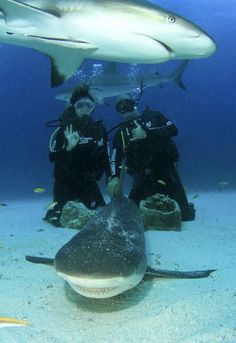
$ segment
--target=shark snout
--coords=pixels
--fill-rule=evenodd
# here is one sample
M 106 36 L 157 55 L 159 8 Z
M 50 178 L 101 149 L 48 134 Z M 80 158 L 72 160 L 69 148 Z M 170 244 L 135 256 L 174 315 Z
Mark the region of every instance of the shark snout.
M 194 46 L 194 54 L 195 54 L 200 57 L 207 57 L 213 54 L 216 50 L 216 45 L 213 39 L 209 36 L 205 34 L 199 34 L 198 36 L 194 38 L 195 43 Z
M 208 57 L 214 54 L 216 50 L 216 45 L 213 39 L 209 36 L 203 33 L 197 33 L 192 32 L 187 35 L 175 38 L 177 39 L 165 45 L 169 47 L 169 49 L 171 58 L 178 59 L 186 59 L 203 58 Z
M 216 45 L 213 39 L 203 30 L 198 26 L 194 24 L 187 21 L 186 21 L 182 28 L 185 28 L 185 33 L 182 37 L 183 41 L 182 40 L 182 45 L 184 46 L 186 40 L 186 53 L 189 53 L 189 57 L 192 58 L 198 58 L 207 57 L 213 54 L 216 50 Z M 181 40 L 180 43 L 181 45 Z

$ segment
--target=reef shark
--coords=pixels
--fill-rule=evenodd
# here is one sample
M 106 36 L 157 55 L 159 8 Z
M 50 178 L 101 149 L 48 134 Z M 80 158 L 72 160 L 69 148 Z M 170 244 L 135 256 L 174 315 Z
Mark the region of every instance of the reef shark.
M 81 82 L 89 85 L 89 92 L 96 102 L 100 104 L 104 104 L 104 99 L 111 97 L 118 96 L 123 94 L 132 93 L 134 90 L 134 86 L 138 86 L 141 92 L 149 87 L 156 86 L 163 86 L 165 83 L 173 81 L 182 89 L 186 89 L 186 88 L 181 79 L 181 78 L 188 63 L 188 61 L 183 61 L 177 69 L 168 76 L 161 76 L 158 72 L 151 74 L 141 74 L 135 75 L 135 85 L 129 80 L 129 75 L 120 73 L 117 72 L 117 65 L 115 62 L 111 62 L 100 76 L 94 78 L 89 77 Z M 74 87 L 64 91 L 57 95 L 56 94 L 56 99 L 65 101 L 69 103 L 72 94 L 74 90 L 78 85 L 78 84 Z
M 30 0 L 0 0 L 0 42 L 18 45 L 35 49 L 49 57 L 52 65 L 52 86 L 59 85 L 72 76 L 85 58 L 89 58 L 116 62 L 153 64 L 160 63 L 175 59 L 188 59 L 208 57 L 215 52 L 216 46 L 212 38 L 199 27 L 188 20 L 171 12 L 144 0 Z
M 115 296 L 137 286 L 146 274 L 156 277 L 199 278 L 208 277 L 213 270 L 197 271 L 187 272 L 162 270 L 150 268 L 147 264 L 146 246 L 142 219 L 138 208 L 132 200 L 120 195 L 114 197 L 111 201 L 94 216 L 88 222 L 73 238 L 59 249 L 54 258 L 46 258 L 30 256 L 26 256 L 26 260 L 35 263 L 39 263 L 48 264 L 54 266 L 57 273 L 78 293 L 83 296 L 91 298 L 107 298 Z

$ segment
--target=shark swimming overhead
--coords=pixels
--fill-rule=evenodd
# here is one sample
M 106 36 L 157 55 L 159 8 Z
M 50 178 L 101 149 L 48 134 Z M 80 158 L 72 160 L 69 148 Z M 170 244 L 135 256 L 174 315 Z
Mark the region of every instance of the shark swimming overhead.
M 68 282 L 71 287 L 78 293 L 83 296 L 91 298 L 109 298 L 124 292 L 138 285 L 146 273 L 155 277 L 200 278 L 209 276 L 213 270 L 187 272 L 159 270 L 153 269 L 147 266 L 147 261 L 146 248 L 143 224 L 139 210 L 135 203 L 131 200 L 120 195 L 113 198 L 110 203 L 100 210 L 97 215 L 93 216 L 90 220 L 71 240 L 61 247 L 56 254 L 54 259 L 30 256 L 26 256 L 26 260 L 35 263 L 41 263 L 54 266 L 58 275 Z
M 103 104 L 107 98 L 118 96 L 123 94 L 132 93 L 134 90 L 134 85 L 131 81 L 128 74 L 122 73 L 117 72 L 117 66 L 115 62 L 111 62 L 104 71 L 98 77 L 92 78 L 88 76 L 85 80 L 81 81 L 81 83 L 85 83 L 89 85 L 89 91 L 94 100 L 99 104 Z M 147 88 L 154 86 L 162 86 L 166 83 L 171 81 L 176 83 L 179 88 L 186 89 L 181 79 L 182 76 L 189 61 L 183 61 L 179 66 L 179 67 L 168 76 L 161 76 L 158 72 L 151 74 L 145 73 L 147 74 L 140 73 L 135 76 L 135 85 L 139 86 L 140 93 Z M 72 94 L 74 90 L 78 85 L 78 83 L 75 87 L 65 90 L 60 93 L 56 95 L 56 99 L 64 101 L 69 103 Z
M 188 59 L 208 57 L 215 52 L 216 46 L 213 40 L 200 28 L 186 19 L 160 7 L 143 0 L 29 0 L 0 0 L 0 42 L 14 44 L 35 49 L 50 57 L 52 65 L 52 86 L 58 86 L 72 76 L 84 59 L 88 58 L 128 63 L 160 63 L 175 59 Z

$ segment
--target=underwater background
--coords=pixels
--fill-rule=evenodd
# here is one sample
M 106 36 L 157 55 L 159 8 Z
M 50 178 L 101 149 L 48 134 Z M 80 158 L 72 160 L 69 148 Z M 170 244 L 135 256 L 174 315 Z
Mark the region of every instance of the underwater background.
M 236 46 L 235 42 L 236 22 L 235 0 L 202 0 L 198 2 L 194 0 L 162 0 L 152 2 L 157 4 L 187 18 L 197 24 L 213 37 L 217 45 L 217 52 L 210 58 L 190 61 L 188 66 L 183 76 L 183 81 L 187 88 L 184 92 L 171 82 L 166 84 L 162 87 L 155 87 L 145 90 L 138 107 L 142 110 L 148 105 L 165 113 L 177 126 L 179 130 L 179 134 L 175 141 L 179 149 L 181 157 L 179 164 L 180 175 L 184 184 L 189 191 L 199 191 L 221 190 L 218 183 L 224 181 L 228 183 L 227 190 L 236 189 L 236 179 L 235 175 L 236 165 L 236 89 L 235 85 L 236 67 Z M 48 142 L 53 129 L 44 127 L 45 122 L 56 119 L 63 112 L 64 103 L 55 99 L 56 94 L 76 83 L 76 77 L 57 89 L 50 89 L 50 63 L 48 58 L 36 51 L 30 49 L 7 45 L 0 45 L 0 102 L 1 106 L 0 125 L 1 142 L 0 147 L 0 202 L 12 198 L 34 198 L 41 196 L 33 192 L 34 187 L 44 187 L 47 191 L 45 195 L 51 196 L 53 167 L 48 160 Z M 102 119 L 108 130 L 118 123 L 120 119 L 115 110 L 115 99 L 108 99 L 109 105 L 100 105 L 96 111 L 96 118 Z M 179 65 L 178 61 L 154 65 L 140 65 L 136 66 L 136 72 L 154 72 L 159 71 L 161 75 L 168 75 Z M 102 63 L 104 68 L 108 63 L 91 60 L 86 60 L 82 65 L 83 72 L 89 76 L 94 64 Z M 119 64 L 119 71 L 129 73 L 129 66 Z

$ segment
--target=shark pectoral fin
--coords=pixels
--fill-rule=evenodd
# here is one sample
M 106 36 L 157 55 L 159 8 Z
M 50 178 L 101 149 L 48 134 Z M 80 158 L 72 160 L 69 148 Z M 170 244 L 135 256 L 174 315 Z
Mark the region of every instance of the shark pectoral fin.
M 35 256 L 31 256 L 27 255 L 28 256 L 25 256 L 26 261 L 33 263 L 40 264 L 45 264 L 50 266 L 54 266 L 54 259 L 52 258 L 39 257 Z
M 153 277 L 153 278 L 157 277 L 168 278 L 184 278 L 186 279 L 205 278 L 207 277 L 213 272 L 217 270 L 207 270 L 187 271 L 178 271 L 166 270 L 154 269 L 148 266 L 146 271 L 145 276 L 149 277 Z
M 84 55 L 81 56 L 77 53 L 75 57 L 74 55 L 70 53 L 65 53 L 67 54 L 60 54 L 62 55 L 54 54 L 47 54 L 51 61 L 51 87 L 55 87 L 60 85 L 70 78 L 76 71 L 84 60 Z
M 42 37 L 31 35 L 13 34 L 16 40 L 18 39 L 20 42 L 15 44 L 26 46 L 35 49 L 44 54 L 50 58 L 52 67 L 51 70 L 51 83 L 52 87 L 58 86 L 64 82 L 72 76 L 79 67 L 83 60 L 89 56 L 92 53 L 98 49 L 97 46 L 92 43 L 83 41 L 72 41 L 65 39 L 56 38 L 50 37 Z
M 91 51 L 87 52 L 83 50 L 63 49 L 59 46 L 58 51 L 54 48 L 51 52 L 47 54 L 51 61 L 51 67 L 52 65 L 51 74 L 51 86 L 53 87 L 58 86 L 70 78 L 74 74 L 81 64 Z
M 56 15 L 52 13 L 46 11 L 42 11 L 41 9 L 35 7 L 28 4 L 21 3 L 17 1 L 13 0 L 0 0 L 0 11 L 3 13 L 6 24 L 10 27 L 21 28 L 27 27 L 31 27 L 33 22 L 34 25 L 43 19 L 45 20 L 45 18 L 50 19 L 56 18 L 58 19 Z
M 70 102 L 70 99 L 74 89 L 73 88 L 71 89 L 65 90 L 65 91 L 55 96 L 56 99 L 59 100 L 64 101 L 68 103 Z
M 103 94 L 100 94 L 99 90 L 95 87 L 92 85 L 90 88 L 90 92 L 91 96 L 95 99 L 96 103 L 100 104 L 100 105 L 104 104 L 104 99 Z
M 67 80 L 73 75 L 85 58 L 86 58 L 91 54 L 99 48 L 91 43 L 82 41 L 78 41 L 62 40 L 55 38 L 40 37 L 34 36 L 29 36 L 35 40 L 34 48 L 43 53 L 49 57 L 51 61 L 51 86 L 53 87 L 58 86 Z

